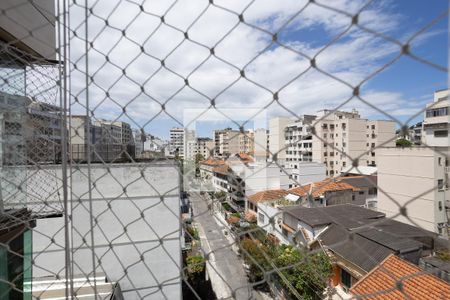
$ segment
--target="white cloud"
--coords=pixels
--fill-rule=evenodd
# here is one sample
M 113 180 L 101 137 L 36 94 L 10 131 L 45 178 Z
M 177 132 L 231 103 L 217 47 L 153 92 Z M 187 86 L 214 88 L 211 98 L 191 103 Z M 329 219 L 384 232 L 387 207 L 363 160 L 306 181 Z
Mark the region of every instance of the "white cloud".
M 117 8 L 114 1 L 100 0 L 93 9 L 95 15 L 89 18 L 89 36 L 95 47 L 89 51 L 89 72 L 96 84 L 90 87 L 90 105 L 97 117 L 116 118 L 123 113 L 122 107 L 126 107 L 126 115 L 142 125 L 161 110 L 161 104 L 167 101 L 166 110 L 181 122 L 184 109 L 199 109 L 209 107 L 213 98 L 219 108 L 261 108 L 272 101 L 272 92 L 279 91 L 279 101 L 295 114 L 312 113 L 323 108 L 334 108 L 352 95 L 352 90 L 347 86 L 313 69 L 294 80 L 311 65 L 308 60 L 292 51 L 271 43 L 272 36 L 239 22 L 238 16 L 247 6 L 250 1 L 215 1 L 216 5 L 224 6 L 232 12 L 211 5 L 205 0 L 183 0 L 175 3 L 167 1 L 145 1 L 142 12 L 139 5 L 122 0 Z M 318 55 L 316 61 L 319 68 L 351 84 L 356 85 L 398 53 L 399 47 L 352 28 L 344 37 Z M 288 46 L 312 57 L 332 38 L 350 24 L 351 19 L 336 12 L 311 4 L 285 27 L 283 42 Z M 252 3 L 244 12 L 244 19 L 250 23 L 270 31 L 275 32 L 300 9 L 305 5 L 308 1 L 288 0 L 263 0 Z M 364 91 L 363 97 L 372 103 L 396 115 L 409 114 L 420 108 L 404 99 L 401 93 L 371 89 Z M 399 25 L 400 16 L 390 12 L 387 1 L 369 8 L 360 16 L 361 22 L 378 31 L 388 32 Z M 322 2 L 350 13 L 356 13 L 365 1 L 337 0 Z M 72 41 L 72 62 L 77 61 L 78 68 L 83 69 L 84 42 L 75 37 Z M 74 71 L 71 77 L 74 95 L 84 88 L 84 79 L 83 73 Z M 83 20 L 83 11 L 75 7 L 72 22 L 76 28 Z M 363 115 L 374 113 L 367 105 L 353 101 L 349 105 L 353 105 L 362 111 Z M 300 31 L 319 28 L 324 32 L 324 36 L 301 35 Z M 279 106 L 275 104 L 268 108 L 268 114 L 288 114 Z M 240 77 L 239 69 L 244 68 L 248 78 L 257 84 Z M 83 37 L 84 27 L 77 28 L 78 36 Z M 84 109 L 79 105 L 74 105 L 73 112 Z M 216 57 L 211 55 L 210 50 L 213 46 Z M 188 78 L 189 86 L 185 86 L 184 78 Z M 186 40 L 184 36 L 186 30 L 190 40 Z M 85 98 L 80 94 L 79 101 Z M 160 19 L 163 14 L 165 23 Z

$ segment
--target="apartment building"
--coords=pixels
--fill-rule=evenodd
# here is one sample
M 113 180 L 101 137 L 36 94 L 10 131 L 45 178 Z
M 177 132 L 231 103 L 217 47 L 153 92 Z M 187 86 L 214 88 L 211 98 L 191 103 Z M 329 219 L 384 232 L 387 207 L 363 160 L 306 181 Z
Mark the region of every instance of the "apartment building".
M 213 153 L 214 149 L 215 143 L 211 138 L 205 137 L 198 137 L 198 138 L 186 142 L 186 159 L 191 160 L 195 160 L 197 154 L 199 154 L 204 158 L 202 159 L 206 159 L 215 153 Z
M 286 153 L 285 134 L 285 130 L 288 125 L 293 122 L 292 118 L 284 117 L 277 117 L 269 120 L 269 149 L 271 156 L 276 155 L 278 163 L 282 166 L 286 166 Z
M 450 193 L 448 189 L 450 144 L 448 130 L 450 126 L 449 107 L 449 90 L 441 90 L 434 93 L 434 101 L 428 104 L 424 113 L 424 120 L 422 124 L 422 141 L 426 147 L 417 146 L 411 147 L 384 148 L 378 150 L 378 183 L 379 189 L 384 192 L 378 194 L 378 209 L 386 213 L 386 215 L 404 223 L 416 224 L 423 228 L 437 233 L 448 238 L 449 234 L 450 202 Z
M 211 138 L 205 137 L 199 137 L 201 138 L 197 138 L 197 148 L 198 154 L 200 154 L 205 158 L 207 158 L 213 155 L 214 147 L 215 147 L 215 143 Z
M 408 147 L 384 148 L 379 150 L 378 181 L 378 189 L 383 192 L 378 193 L 378 210 L 385 213 L 389 217 L 402 222 L 414 225 L 440 234 L 444 236 L 448 236 L 450 200 L 450 192 L 448 188 L 448 179 L 450 172 L 448 165 L 448 158 L 450 154 L 449 147 L 430 148 L 426 147 Z
M 246 131 L 240 133 L 239 138 L 239 153 L 253 153 L 254 151 L 254 142 L 255 134 L 253 130 L 244 130 Z
M 448 147 L 450 144 L 450 137 L 449 133 L 450 121 L 450 110 L 449 89 L 439 90 L 434 93 L 434 101 L 426 105 L 426 110 L 424 114 L 422 140 L 426 145 L 431 146 L 443 146 Z
M 0 148 L 1 164 L 10 165 L 44 162 L 49 163 L 61 162 L 61 144 L 62 136 L 60 115 L 61 111 L 59 107 L 42 102 L 34 101 L 27 97 L 0 92 L 0 132 L 3 138 Z
M 215 151 L 215 155 L 219 157 L 225 157 L 240 153 L 240 149 L 241 134 L 239 130 L 234 130 L 230 128 L 223 129 L 214 131 Z
M 368 166 L 376 166 L 377 162 L 376 147 L 391 147 L 395 146 L 395 138 L 396 140 L 395 131 L 395 121 L 373 120 L 367 120 L 366 130 L 367 129 L 366 133 L 367 143 L 366 141 L 367 152 L 367 156 L 366 162 Z
M 195 140 L 195 132 L 196 131 L 183 128 L 173 127 L 175 128 L 170 129 L 170 148 L 169 150 L 171 155 L 178 156 L 182 158 L 186 157 L 185 156 L 188 143 Z
M 372 120 L 362 119 L 356 110 L 349 112 L 324 110 L 318 113 L 318 121 L 315 125 L 315 134 L 312 138 L 312 151 L 313 161 L 317 161 L 325 163 L 327 170 L 327 176 L 331 177 L 340 175 L 342 170 L 352 165 L 354 159 L 358 158 L 358 166 L 377 166 L 376 148 L 380 146 L 389 147 L 395 145 L 395 123 L 391 121 Z
M 88 157 L 88 144 L 94 141 L 98 144 L 100 140 L 101 134 L 101 129 L 94 132 L 100 133 L 100 137 L 92 135 L 92 131 L 89 129 L 93 127 L 92 126 L 91 119 L 84 115 L 72 115 L 69 128 L 69 140 L 71 159 L 75 161 L 87 161 Z
M 308 115 L 303 116 L 303 117 L 288 125 L 285 129 L 284 135 L 286 151 L 286 167 L 296 169 L 299 167 L 299 163 L 304 162 L 312 162 L 312 140 L 311 127 L 313 122 L 316 118 L 316 116 Z
M 91 153 L 90 158 L 92 162 L 97 162 L 101 161 L 108 162 L 134 159 L 136 157 L 135 142 L 131 128 L 128 123 L 117 121 L 97 120 L 93 122 L 88 116 L 82 115 L 75 115 L 71 117 L 69 129 L 69 139 L 71 151 L 71 159 L 78 162 L 87 161 L 89 145 Z
M 125 122 L 104 120 L 100 119 L 95 121 L 91 130 L 97 133 L 93 134 L 92 142 L 95 146 L 95 152 L 94 161 L 100 160 L 111 161 L 124 159 L 128 160 L 135 157 L 135 147 L 133 133 L 129 124 Z M 99 132 L 101 132 L 100 139 L 96 138 Z

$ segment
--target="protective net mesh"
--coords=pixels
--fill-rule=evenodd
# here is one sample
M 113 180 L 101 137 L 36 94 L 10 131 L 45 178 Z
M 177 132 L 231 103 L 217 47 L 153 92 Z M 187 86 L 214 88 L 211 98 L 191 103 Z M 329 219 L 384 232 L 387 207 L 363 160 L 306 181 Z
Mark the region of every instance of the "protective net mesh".
M 0 167 L 0 299 L 181 299 L 296 299 L 341 298 L 399 295 L 409 299 L 423 294 L 405 287 L 429 279 L 425 263 L 421 269 L 406 262 L 409 272 L 391 267 L 391 253 L 417 265 L 430 255 L 448 260 L 448 144 L 438 148 L 417 136 L 413 124 L 425 111 L 448 118 L 448 107 L 442 112 L 439 100 L 427 108 L 423 99 L 407 102 L 394 93 L 374 92 L 370 84 L 406 60 L 415 67 L 404 67 L 403 78 L 386 79 L 403 81 L 423 73 L 445 82 L 448 67 L 419 47 L 435 36 L 442 39 L 442 23 L 448 22 L 448 6 L 431 4 L 433 13 L 414 24 L 404 26 L 401 16 L 386 9 L 389 3 L 373 1 L 244 1 L 153 1 L 7 0 L 0 2 Z M 384 149 L 395 147 L 398 137 L 421 144 L 416 150 L 431 158 L 411 167 L 411 174 L 434 173 L 429 186 L 406 182 L 413 194 L 401 195 L 381 181 L 381 168 L 394 163 Z M 450 298 L 450 272 L 432 270 L 441 279 L 436 290 L 424 292 L 432 298 Z M 377 287 L 366 275 L 374 269 L 386 276 L 389 287 Z M 416 207 L 438 216 L 431 230 Z M 194 130 L 205 125 L 214 138 L 197 139 Z M 355 107 L 385 121 L 379 123 L 362 119 Z M 377 198 L 389 204 L 389 216 L 377 211 Z M 378 176 L 354 176 L 379 165 Z M 327 109 L 317 116 L 303 115 L 319 108 Z M 170 142 L 158 137 L 163 130 Z M 217 130 L 224 124 L 235 129 Z M 380 157 L 387 159 L 385 165 L 378 164 Z

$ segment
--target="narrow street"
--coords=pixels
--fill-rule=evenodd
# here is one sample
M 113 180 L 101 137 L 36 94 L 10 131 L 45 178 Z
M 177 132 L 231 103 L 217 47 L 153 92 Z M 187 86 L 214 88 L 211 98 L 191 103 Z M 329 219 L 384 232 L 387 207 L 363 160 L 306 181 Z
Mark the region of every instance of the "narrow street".
M 193 220 L 197 223 L 201 240 L 203 250 L 207 253 L 212 252 L 208 260 L 207 268 L 216 296 L 220 299 L 254 299 L 252 289 L 248 281 L 247 276 L 241 261 L 237 255 L 231 248 L 230 241 L 223 233 L 225 227 L 219 225 L 211 211 L 208 209 L 207 200 L 202 196 L 197 193 L 191 193 L 190 199 L 193 210 Z

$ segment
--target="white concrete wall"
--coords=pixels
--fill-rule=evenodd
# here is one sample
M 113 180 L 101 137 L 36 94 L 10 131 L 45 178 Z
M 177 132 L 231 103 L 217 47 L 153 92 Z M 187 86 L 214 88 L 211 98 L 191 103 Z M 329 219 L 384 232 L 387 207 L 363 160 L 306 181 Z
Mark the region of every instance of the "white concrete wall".
M 72 251 L 75 275 L 88 275 L 94 270 L 99 273 L 105 273 L 107 277 L 114 281 L 119 281 L 126 299 L 140 299 L 146 294 L 155 291 L 148 299 L 181 299 L 181 279 L 171 279 L 178 276 L 181 264 L 179 177 L 175 167 L 167 164 L 123 164 L 110 166 L 110 172 L 103 166 L 92 166 L 91 177 L 95 185 L 90 199 L 88 192 L 87 167 L 81 165 L 79 170 L 73 170 L 71 196 L 73 228 L 71 232 L 73 242 Z M 64 244 L 63 217 L 39 219 L 33 233 L 33 250 L 35 262 L 33 273 L 34 277 L 59 275 L 64 277 Z M 150 287 L 162 284 L 162 291 Z M 91 231 L 90 219 L 94 222 L 94 230 Z M 126 291 L 138 287 L 139 291 Z M 92 261 L 93 248 L 95 257 Z M 91 238 L 93 233 L 93 245 Z
M 437 223 L 447 223 L 445 211 L 445 201 L 450 195 L 448 190 L 439 191 L 437 188 L 437 182 L 439 178 L 445 180 L 445 155 L 428 148 L 416 147 L 410 148 L 389 148 L 379 149 L 378 182 L 378 211 L 386 213 L 387 217 L 395 219 L 399 221 L 419 226 L 430 231 L 438 232 Z M 400 215 L 400 207 L 405 207 L 408 215 L 409 219 L 404 216 Z M 448 147 L 443 149 L 448 157 L 449 152 Z M 441 157 L 441 165 L 439 165 L 439 157 Z
M 300 162 L 298 169 L 291 169 L 292 173 L 291 187 L 308 184 L 308 183 L 321 181 L 326 178 L 326 167 L 323 163 L 313 162 L 307 163 L 309 162 Z
M 258 211 L 257 216 L 257 225 L 269 234 L 273 235 L 279 239 L 281 243 L 285 244 L 289 244 L 289 240 L 284 236 L 283 237 L 282 231 L 280 226 L 282 218 L 282 211 L 278 208 L 273 206 L 268 203 L 261 202 L 257 204 Z M 270 224 L 270 220 L 272 217 L 274 221 L 273 224 Z M 262 221 L 260 214 L 264 215 L 264 221 Z
M 277 154 L 279 162 L 281 165 L 285 163 L 286 156 L 285 147 L 285 143 L 284 132 L 286 127 L 293 121 L 291 118 L 283 117 L 278 117 L 269 120 L 269 149 L 272 154 Z

